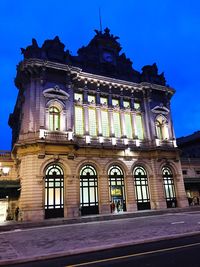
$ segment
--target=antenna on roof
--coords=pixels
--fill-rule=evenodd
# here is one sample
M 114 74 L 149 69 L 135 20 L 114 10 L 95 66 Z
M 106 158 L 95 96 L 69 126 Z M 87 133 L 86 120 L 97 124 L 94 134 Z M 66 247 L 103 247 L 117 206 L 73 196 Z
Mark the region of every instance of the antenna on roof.
M 100 29 L 101 33 L 102 31 L 102 25 L 101 14 L 101 10 L 99 6 L 99 15 Z

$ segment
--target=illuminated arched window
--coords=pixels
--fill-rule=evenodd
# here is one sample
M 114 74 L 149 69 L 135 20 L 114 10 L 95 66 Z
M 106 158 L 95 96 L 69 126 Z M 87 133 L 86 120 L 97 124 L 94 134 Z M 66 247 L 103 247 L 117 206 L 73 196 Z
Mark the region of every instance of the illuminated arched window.
M 45 218 L 49 218 L 62 217 L 64 216 L 64 174 L 62 169 L 59 165 L 55 164 L 51 164 L 47 169 L 45 173 Z
M 135 185 L 136 197 L 137 204 L 138 208 L 138 210 L 150 209 L 150 198 L 148 184 L 147 172 L 146 171 L 142 166 L 139 166 L 135 167 L 133 172 Z
M 80 174 L 80 203 L 81 213 L 82 215 L 97 214 L 99 213 L 98 204 L 98 186 L 97 173 L 94 167 L 90 165 L 86 165 L 81 169 Z
M 108 171 L 109 180 L 110 194 L 110 198 L 111 212 L 121 212 L 126 211 L 125 189 L 124 186 L 124 175 L 122 169 L 118 166 L 117 165 L 113 165 Z
M 174 183 L 173 174 L 170 168 L 166 166 L 162 168 L 163 181 L 164 185 L 165 196 L 168 208 L 175 207 L 176 207 L 177 203 L 176 198 L 175 186 Z
M 49 110 L 49 130 L 53 131 L 60 130 L 60 112 L 58 108 L 53 106 L 54 107 L 50 107 Z
M 156 135 L 158 139 L 162 140 L 169 139 L 168 128 L 166 118 L 161 115 L 159 115 L 156 119 L 155 123 L 156 131 Z

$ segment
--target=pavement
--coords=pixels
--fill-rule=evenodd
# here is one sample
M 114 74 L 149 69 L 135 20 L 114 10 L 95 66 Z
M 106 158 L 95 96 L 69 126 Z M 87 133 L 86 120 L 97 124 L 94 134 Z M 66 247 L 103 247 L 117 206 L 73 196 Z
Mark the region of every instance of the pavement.
M 180 237 L 200 233 L 200 206 L 196 206 L 182 209 L 171 209 L 156 211 L 141 211 L 130 213 L 90 216 L 71 219 L 54 219 L 42 221 L 37 223 L 23 222 L 7 222 L 0 225 L 0 266 L 7 266 L 10 264 L 27 262 L 31 261 L 77 254 L 130 245 Z

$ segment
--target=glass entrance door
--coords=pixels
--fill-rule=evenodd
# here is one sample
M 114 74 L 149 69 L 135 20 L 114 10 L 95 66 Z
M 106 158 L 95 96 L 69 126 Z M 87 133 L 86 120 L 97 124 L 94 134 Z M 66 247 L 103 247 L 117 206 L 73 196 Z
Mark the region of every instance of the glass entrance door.
M 49 166 L 46 171 L 45 182 L 45 219 L 49 218 L 64 217 L 64 189 L 64 177 L 62 168 L 59 166 L 54 164 L 54 165 Z
M 109 178 L 110 196 L 110 201 L 111 213 L 117 213 L 121 212 L 126 211 L 125 188 L 124 190 L 124 176 L 122 171 L 120 167 L 118 166 L 112 166 L 109 170 L 108 175 L 109 173 Z

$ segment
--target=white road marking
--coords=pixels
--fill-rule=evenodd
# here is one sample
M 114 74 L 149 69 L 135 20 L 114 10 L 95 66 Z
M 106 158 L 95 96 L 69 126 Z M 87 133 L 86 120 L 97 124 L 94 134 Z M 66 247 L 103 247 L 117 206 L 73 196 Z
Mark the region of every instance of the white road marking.
M 177 222 L 173 222 L 170 224 L 181 224 L 186 223 L 184 221 L 181 221 Z
M 116 261 L 120 259 L 126 259 L 141 256 L 149 255 L 158 253 L 171 251 L 179 249 L 187 248 L 191 247 L 198 246 L 200 245 L 199 241 L 198 243 L 194 243 L 185 245 L 183 245 L 172 247 L 161 249 L 144 252 L 132 254 L 117 257 L 102 259 L 94 261 L 80 263 L 76 264 L 68 265 L 68 267 L 73 267 L 84 266 L 93 265 L 105 262 Z M 67 267 L 66 265 L 65 267 Z

